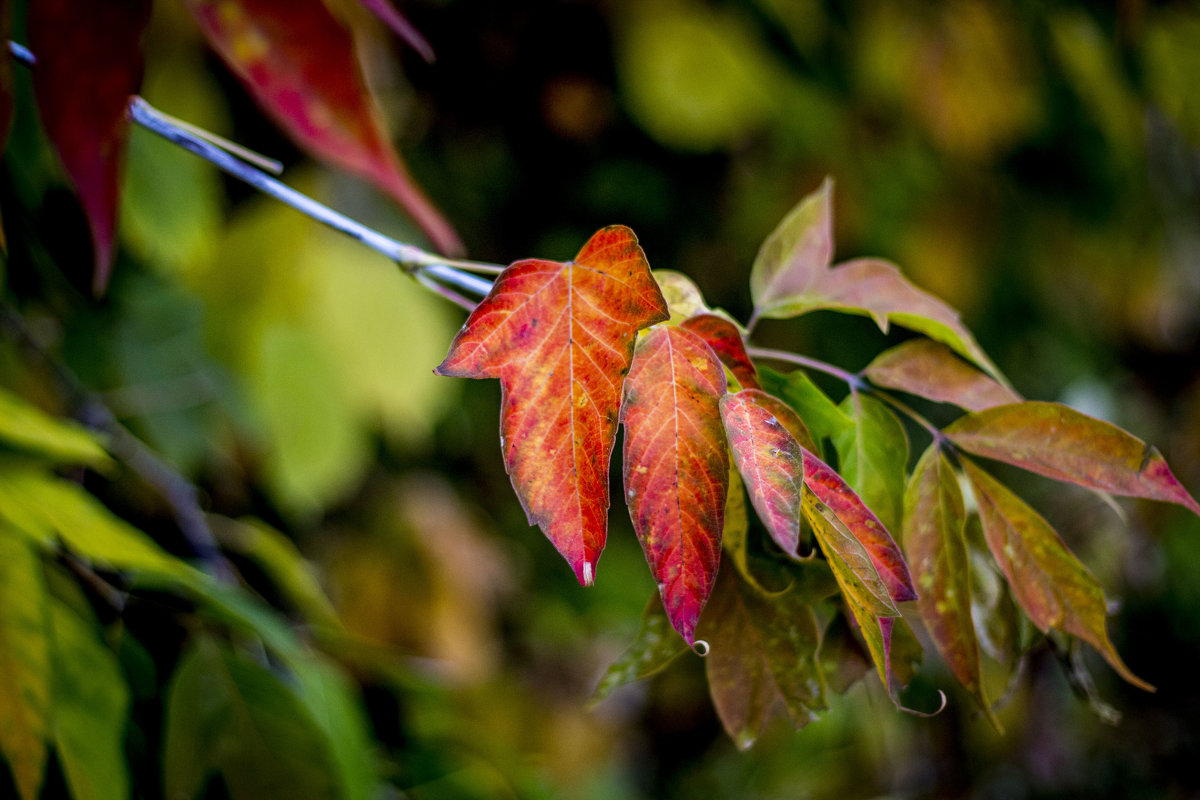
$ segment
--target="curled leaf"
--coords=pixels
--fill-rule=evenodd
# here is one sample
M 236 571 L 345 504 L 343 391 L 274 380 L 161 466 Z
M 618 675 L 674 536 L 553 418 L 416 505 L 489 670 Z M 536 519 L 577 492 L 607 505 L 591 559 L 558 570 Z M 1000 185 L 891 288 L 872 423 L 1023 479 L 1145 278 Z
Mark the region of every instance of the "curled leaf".
M 1051 478 L 1118 495 L 1140 497 L 1174 503 L 1200 515 L 1200 506 L 1175 477 L 1159 451 L 1116 426 L 1055 403 L 1033 401 L 996 407 L 962 417 L 946 428 L 945 433 L 955 445 L 971 453 L 1011 464 Z
M 574 569 L 581 584 L 590 585 L 607 536 L 608 466 L 615 438 L 623 377 L 630 368 L 637 330 L 667 318 L 666 305 L 633 232 L 621 225 L 597 231 L 572 262 L 529 260 L 515 262 L 502 273 L 454 339 L 447 357 L 435 370 L 439 375 L 501 379 L 501 442 L 506 468 L 531 524 L 538 524 Z
M 625 427 L 624 452 L 624 486 L 631 519 L 672 624 L 689 645 L 694 644 L 695 625 L 712 589 L 719 562 L 729 470 L 728 455 L 718 404 L 726 388 L 725 370 L 701 338 L 682 327 L 657 327 L 640 338 L 624 388 L 621 419 Z

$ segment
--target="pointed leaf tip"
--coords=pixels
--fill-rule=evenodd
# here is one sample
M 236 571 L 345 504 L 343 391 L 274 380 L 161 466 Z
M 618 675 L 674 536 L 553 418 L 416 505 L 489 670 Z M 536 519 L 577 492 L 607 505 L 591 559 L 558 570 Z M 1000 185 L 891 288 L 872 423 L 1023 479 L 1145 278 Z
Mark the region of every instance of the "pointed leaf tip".
M 658 327 L 640 337 L 625 385 L 621 416 L 625 429 L 624 452 L 624 484 L 630 516 L 673 626 L 693 649 L 695 625 L 711 593 L 719 562 L 729 470 L 728 453 L 718 405 L 727 385 L 723 367 L 701 337 L 681 327 Z
M 573 262 L 526 260 L 508 266 L 457 334 L 444 361 L 435 370 L 439 375 L 501 379 L 501 442 L 506 468 L 531 524 L 538 524 L 571 566 L 581 584 L 590 586 L 606 539 L 609 462 L 616 435 L 623 377 L 630 368 L 637 330 L 668 318 L 666 305 L 631 229 L 613 225 L 594 234 Z

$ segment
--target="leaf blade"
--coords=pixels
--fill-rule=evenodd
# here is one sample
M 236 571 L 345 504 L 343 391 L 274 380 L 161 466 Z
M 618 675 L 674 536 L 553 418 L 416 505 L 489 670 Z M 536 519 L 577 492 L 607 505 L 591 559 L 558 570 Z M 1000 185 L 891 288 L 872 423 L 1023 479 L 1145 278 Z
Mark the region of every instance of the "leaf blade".
M 818 189 L 801 200 L 767 238 L 759 250 L 751 270 L 750 286 L 755 318 L 791 316 L 787 309 L 795 297 L 804 295 L 828 268 L 832 260 L 833 248 L 832 219 L 832 179 L 826 178 Z
M 666 305 L 632 231 L 621 225 L 597 231 L 572 262 L 520 261 L 506 268 L 455 338 L 446 359 L 434 371 L 441 375 L 501 379 L 501 441 L 506 467 L 531 524 L 538 524 L 574 569 L 580 584 L 591 585 L 607 533 L 608 463 L 615 440 L 622 379 L 632 362 L 636 331 L 667 318 Z
M 735 325 L 726 318 L 713 314 L 706 313 L 693 316 L 681 323 L 682 327 L 700 336 L 712 349 L 721 361 L 732 373 L 742 388 L 761 389 L 756 368 L 746 351 L 745 341 Z
M 952 403 L 970 411 L 980 411 L 999 405 L 1021 402 L 1022 398 L 1013 390 L 960 359 L 946 344 L 922 338 L 908 341 L 886 351 L 875 358 L 864 370 L 865 376 L 878 386 L 895 389 L 939 402 Z
M 946 428 L 945 433 L 955 445 L 973 454 L 1005 462 L 1051 478 L 1114 494 L 1146 498 L 1179 504 L 1200 516 L 1200 505 L 1177 480 L 1159 451 L 1114 425 L 1088 416 L 1061 404 L 1029 401 L 1022 403 L 996 407 L 962 417 Z
M 687 649 L 677 636 L 672 635 L 672 624 L 666 613 L 659 595 L 654 593 L 647 603 L 636 638 L 617 660 L 609 666 L 593 694 L 590 703 L 597 703 L 605 699 L 621 687 L 659 673 Z
M 840 474 L 888 530 L 899 530 L 902 514 L 904 477 L 908 459 L 908 441 L 901 422 L 891 410 L 875 398 L 852 392 L 841 404 L 842 410 L 855 424 L 832 439 L 839 458 Z
M 624 484 L 630 516 L 672 624 L 689 645 L 694 644 L 695 625 L 711 591 L 719 562 L 729 470 L 728 453 L 718 404 L 727 387 L 723 367 L 701 337 L 681 327 L 657 327 L 640 338 L 625 385 L 620 418 L 625 427 L 624 452 Z

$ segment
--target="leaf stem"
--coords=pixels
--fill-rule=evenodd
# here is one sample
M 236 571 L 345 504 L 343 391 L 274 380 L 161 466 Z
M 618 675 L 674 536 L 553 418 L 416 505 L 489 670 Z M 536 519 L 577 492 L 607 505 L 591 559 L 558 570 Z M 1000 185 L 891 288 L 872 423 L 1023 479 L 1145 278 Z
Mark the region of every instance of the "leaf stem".
M 751 346 L 747 346 L 746 351 L 751 358 L 759 358 L 786 362 L 831 375 L 843 381 L 852 388 L 862 388 L 863 382 L 861 376 L 822 361 L 786 351 Z
M 491 290 L 491 282 L 467 273 L 458 267 L 466 262 L 455 262 L 412 245 L 395 240 L 336 211 L 295 190 L 206 139 L 176 125 L 173 119 L 156 109 L 140 97 L 133 97 L 128 112 L 132 120 L 150 131 L 208 161 L 229 174 L 247 183 L 260 191 L 349 236 L 393 260 L 408 274 L 424 273 L 442 282 L 474 295 L 483 296 Z M 500 270 L 496 265 L 475 264 L 475 271 Z
M 921 414 L 888 393 L 873 387 L 871 391 L 873 395 L 899 412 L 907 416 L 930 434 L 939 447 L 949 442 L 941 431 Z

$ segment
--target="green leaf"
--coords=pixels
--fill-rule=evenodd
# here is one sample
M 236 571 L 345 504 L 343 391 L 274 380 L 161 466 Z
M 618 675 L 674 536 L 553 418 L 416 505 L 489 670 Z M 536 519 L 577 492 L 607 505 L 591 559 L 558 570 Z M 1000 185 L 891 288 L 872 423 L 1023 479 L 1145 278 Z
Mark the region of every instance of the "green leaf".
M 73 800 L 124 800 L 129 794 L 129 781 L 124 750 L 124 735 L 128 718 L 129 692 L 116 655 L 97 638 L 95 620 L 86 620 L 59 601 L 51 604 L 54 638 L 54 739 L 57 757 L 62 766 Z
M 36 800 L 43 780 L 46 760 L 46 741 L 50 732 L 52 666 L 49 641 L 49 605 L 41 562 L 27 541 L 9 526 L 0 523 L 0 751 L 7 762 L 20 797 L 24 800 Z
M 839 457 L 839 472 L 888 530 L 898 531 L 903 511 L 904 476 L 908 461 L 908 441 L 902 425 L 895 415 L 882 403 L 874 398 L 857 393 L 846 397 L 840 408 L 854 422 L 854 426 L 835 436 L 833 442 Z
M 345 675 L 323 658 L 309 658 L 300 663 L 296 673 L 300 698 L 324 734 L 337 772 L 340 800 L 366 800 L 377 795 L 380 781 L 372 756 L 372 742 L 360 698 Z
M 870 618 L 900 616 L 887 585 L 881 577 L 866 548 L 826 504 L 822 503 L 810 489 L 802 492 L 802 509 L 845 597 Z
M 764 596 L 727 569 L 721 571 L 697 631 L 711 649 L 705 661 L 710 693 L 725 730 L 742 750 L 752 745 L 777 707 L 782 704 L 796 729 L 816 720 L 816 713 L 826 708 L 824 679 L 818 660 L 820 633 L 812 607 L 802 594 L 793 590 Z M 778 583 L 787 579 L 780 574 Z
M 1147 498 L 1178 504 L 1200 515 L 1200 506 L 1175 477 L 1159 451 L 1112 424 L 1093 418 L 1060 404 L 1033 401 L 997 407 L 964 416 L 945 429 L 945 433 L 956 446 L 974 454 L 1011 464 L 1051 478 L 1114 494 Z
M 751 270 L 750 287 L 754 308 L 754 318 L 792 316 L 787 310 L 799 297 L 804 296 L 828 269 L 833 257 L 832 208 L 833 180 L 827 177 L 818 189 L 801 200 L 767 238 L 759 250 Z
M 60 463 L 99 466 L 110 464 L 111 460 L 103 447 L 99 436 L 73 421 L 59 419 L 46 414 L 17 395 L 0 386 L 0 445 L 19 450 Z
M 971 578 L 965 535 L 966 514 L 961 489 L 953 468 L 935 442 L 925 452 L 912 474 L 905 493 L 904 546 L 918 591 L 918 607 L 929 634 L 955 677 L 975 698 L 994 725 L 999 729 L 983 686 L 979 647 L 972 615 Z
M 676 658 L 688 649 L 675 632 L 656 592 L 649 601 L 643 613 L 640 629 L 634 641 L 618 659 L 606 671 L 594 693 L 591 702 L 596 703 L 606 698 L 619 688 L 635 681 L 650 677 L 662 671 Z
M 1095 647 L 1124 679 L 1140 688 L 1153 691 L 1153 687 L 1133 674 L 1123 662 L 1110 641 L 1106 629 L 1106 603 L 1102 588 L 1088 570 L 1070 551 L 1050 524 L 1008 489 L 964 456 L 961 461 L 973 487 L 988 546 L 1010 585 L 1018 602 L 1036 626 L 1044 632 L 1054 628 L 1076 636 Z
M 5 464 L 0 471 L 0 517 L 7 518 L 12 525 L 44 546 L 54 549 L 60 539 L 76 554 L 104 568 L 130 570 L 177 578 L 193 570 L 188 565 L 165 552 L 143 533 L 113 515 L 93 497 L 77 485 L 38 470 Z
M 970 411 L 978 411 L 1000 405 L 1021 402 L 1021 398 L 1015 391 L 964 361 L 947 346 L 931 339 L 917 338 L 903 343 L 880 354 L 864 370 L 864 375 L 879 387 L 895 389 L 939 402 L 952 403 Z
M 285 797 L 299 800 L 333 798 L 339 795 L 333 758 L 326 737 L 298 697 L 271 672 L 208 639 L 200 639 L 182 658 L 168 691 L 164 756 L 165 796 L 171 800 L 190 800 L 198 795 L 210 773 L 219 772 L 233 800 Z
M 765 390 L 771 394 L 782 399 L 798 413 L 818 444 L 826 438 L 832 438 L 854 426 L 854 420 L 848 416 L 822 391 L 813 382 L 805 372 L 799 370 L 786 374 L 780 373 L 767 367 L 759 366 L 759 374 Z

